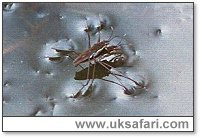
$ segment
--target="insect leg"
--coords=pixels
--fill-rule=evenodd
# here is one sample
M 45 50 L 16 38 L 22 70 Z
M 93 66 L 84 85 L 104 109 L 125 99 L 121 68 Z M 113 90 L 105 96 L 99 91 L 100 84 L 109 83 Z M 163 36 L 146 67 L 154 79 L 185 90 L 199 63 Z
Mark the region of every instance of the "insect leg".
M 133 82 L 138 86 L 140 86 L 140 88 L 145 88 L 146 86 L 145 87 L 145 82 L 143 80 L 142 83 L 136 81 L 132 79 L 131 78 L 124 75 L 114 73 L 115 75 L 120 76 L 129 80 Z
M 124 37 L 127 35 L 125 34 L 124 34 L 120 41 L 115 45 L 120 45 L 122 41 L 122 40 L 126 40 Z
M 110 71 L 111 75 L 113 75 L 119 82 L 119 83 L 109 80 L 102 79 L 102 80 L 110 82 L 118 85 L 124 88 L 124 93 L 130 95 L 134 93 L 131 91 L 124 85 L 122 83 L 116 74 L 115 74 L 111 72 Z M 103 61 L 102 64 L 101 64 L 101 60 L 99 63 L 106 68 L 109 69 L 105 66 L 107 65 L 104 65 Z M 132 89 L 133 90 L 136 88 Z
M 141 87 L 142 88 L 146 87 L 144 86 L 144 82 L 142 82 L 142 84 L 137 82 L 129 77 L 123 74 L 119 71 L 115 70 L 119 73 L 121 74 L 111 73 L 111 74 L 125 78 L 135 83 L 136 85 Z M 113 66 L 108 65 L 110 64 L 104 63 L 102 62 L 105 66 L 111 67 Z
M 102 79 L 100 80 L 106 81 L 112 83 L 113 83 L 122 87 L 127 91 L 129 91 L 125 86 L 121 84 L 111 80 L 106 79 Z
M 100 32 L 103 28 L 101 22 L 100 23 L 100 24 L 97 28 L 98 34 L 98 38 L 97 43 L 100 42 Z M 99 20 L 100 22 L 100 19 Z
M 145 87 L 145 83 L 143 80 L 142 82 L 138 82 L 123 74 L 119 71 L 115 70 L 120 74 L 114 73 L 111 72 L 111 75 L 113 75 L 117 77 L 118 78 L 117 76 L 125 78 L 135 83 L 135 84 L 141 88 L 145 88 L 146 86 Z M 113 67 L 108 64 L 103 62 L 102 62 L 102 64 L 104 64 L 106 66 Z
M 88 47 L 90 48 L 91 47 L 90 36 L 89 32 L 87 32 L 88 40 Z
M 92 81 L 90 85 L 92 85 L 93 81 L 94 81 L 95 75 L 96 64 L 94 64 L 92 75 Z
M 85 30 L 83 30 L 87 33 L 88 39 L 88 46 L 90 49 L 91 45 L 90 40 L 90 36 L 89 32 L 91 32 L 91 29 L 87 22 L 87 18 L 85 18 L 87 26 Z
M 88 60 L 89 64 L 87 74 L 87 81 L 79 90 L 75 95 L 70 98 L 77 98 L 82 95 L 82 92 L 81 92 L 89 83 L 91 79 L 90 78 L 90 68 L 91 64 L 90 57 Z M 81 67 L 82 67 L 82 66 L 81 65 Z
M 77 98 L 82 95 L 82 92 L 81 91 L 89 84 L 90 80 L 89 75 L 90 71 L 90 67 L 89 67 L 88 66 L 87 79 L 87 81 L 79 90 L 72 98 Z M 91 63 L 89 61 L 89 66 L 91 66 L 90 65 Z M 78 95 L 77 97 L 75 96 Z
M 87 75 L 87 80 L 86 84 L 84 84 L 80 90 L 77 92 L 81 92 L 82 89 L 89 84 L 90 80 L 90 69 L 91 61 L 90 63 L 90 58 L 89 56 L 88 61 L 89 63 Z M 87 32 L 88 40 L 88 47 L 90 48 L 91 47 L 90 36 L 89 32 L 91 31 L 88 25 L 87 24 L 87 29 L 85 31 Z
M 95 74 L 96 64 L 94 64 L 92 73 L 92 77 L 91 82 L 88 88 L 88 89 L 92 87 L 95 77 Z M 85 96 L 89 95 L 91 92 L 90 90 L 88 95 L 88 92 L 87 91 L 82 95 Z
M 97 43 L 100 42 L 100 29 L 98 29 L 98 38 Z
M 82 89 L 89 84 L 90 80 L 90 67 L 91 63 L 90 58 L 89 56 L 88 61 L 89 63 L 87 75 L 87 81 L 81 88 L 78 92 L 79 93 L 81 93 Z M 88 40 L 88 45 L 89 49 L 91 46 L 90 37 L 90 33 L 89 35 L 90 30 L 87 24 L 87 29 L 85 31 L 87 32 Z
M 118 80 L 121 85 L 123 85 L 120 80 L 120 78 L 119 78 L 114 74 L 110 71 L 110 70 L 103 62 L 94 60 L 100 64 L 112 74 L 110 75 L 112 75 Z M 111 66 L 111 68 L 112 68 L 112 67 Z M 124 85 L 124 87 L 125 87 L 125 86 Z

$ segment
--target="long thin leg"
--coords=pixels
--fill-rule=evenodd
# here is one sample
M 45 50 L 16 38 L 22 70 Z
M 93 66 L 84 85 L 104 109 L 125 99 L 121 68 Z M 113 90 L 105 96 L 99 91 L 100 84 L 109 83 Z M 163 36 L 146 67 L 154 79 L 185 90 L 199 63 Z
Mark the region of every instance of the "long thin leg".
M 87 32 L 88 40 L 88 46 L 90 49 L 91 45 L 89 32 Z
M 118 45 L 121 44 L 122 40 L 125 40 L 124 36 L 125 38 L 126 34 L 125 34 L 124 34 L 120 41 L 116 44 Z
M 141 87 L 142 88 L 146 87 L 145 86 L 144 81 L 142 81 L 142 84 L 137 82 L 137 81 L 134 80 L 124 75 L 113 73 L 113 74 L 118 76 L 123 77 L 130 80 L 136 84 L 136 85 Z
M 100 22 L 100 26 L 97 27 L 98 34 L 98 38 L 97 43 L 100 42 L 100 32 L 102 28 L 101 29 L 101 24 Z
M 87 86 L 90 81 L 90 67 L 91 63 L 90 58 L 89 56 L 88 61 L 89 63 L 87 75 L 87 80 L 88 80 L 84 86 L 83 89 L 86 85 Z M 87 32 L 88 38 L 88 48 L 92 47 L 91 46 L 90 37 L 89 31 Z
M 80 97 L 81 92 L 80 92 L 83 88 L 89 84 L 90 79 L 87 79 L 86 85 L 85 83 L 81 88 L 77 93 L 78 94 L 76 94 L 72 97 L 70 98 L 77 98 L 79 95 Z M 79 64 L 78 66 L 82 68 L 83 69 L 85 68 Z M 70 56 L 69 57 L 73 60 L 75 59 Z M 87 78 L 90 78 L 88 76 L 89 72 L 87 75 Z M 93 80 L 92 81 L 93 83 Z M 76 95 L 77 95 L 78 96 L 76 96 Z
M 98 37 L 98 41 L 96 42 L 100 42 L 100 30 L 98 30 L 98 35 L 99 33 Z
M 121 84 L 114 81 L 105 79 L 101 79 L 101 80 L 113 83 L 118 85 L 122 87 L 126 90 L 128 91 L 128 89 L 123 85 L 121 85 Z
M 79 96 L 83 93 L 80 91 L 84 90 L 82 89 L 86 87 L 84 86 L 87 86 L 89 84 L 90 80 L 90 67 L 91 63 L 90 58 L 88 58 L 89 66 L 88 64 L 87 78 L 87 82 L 81 87 L 77 93 L 77 95 L 76 93 L 74 97 L 73 95 L 73 98 L 77 98 L 76 95 L 78 96 Z M 88 39 L 88 47 L 90 48 L 91 47 L 90 40 L 90 36 L 89 31 L 87 31 Z
M 127 91 L 130 91 L 122 84 L 118 83 L 114 81 L 101 78 L 101 80 L 105 81 L 118 85 L 122 87 Z M 94 63 L 93 74 L 92 81 L 89 87 L 92 85 L 95 78 L 95 73 L 96 67 Z M 76 95 L 71 98 L 77 98 L 79 96 L 80 96 L 81 93 L 77 93 Z M 84 69 L 84 67 L 80 65 L 77 66 L 82 67 L 80 68 Z M 72 57 L 70 58 L 73 60 L 74 60 Z M 105 68 L 109 70 L 107 67 Z M 88 81 L 88 83 L 89 83 L 89 82 Z M 77 97 L 76 96 L 77 94 Z
M 106 65 L 105 66 L 103 62 L 99 61 L 96 61 L 100 64 L 111 73 L 111 75 L 112 75 L 118 80 L 121 85 L 123 85 L 120 80 L 120 78 L 119 78 L 114 74 L 111 72 L 110 71 L 110 70 Z M 124 87 L 125 87 L 125 86 L 124 85 Z
M 87 21 L 87 18 L 85 16 L 86 23 L 87 25 L 85 26 L 87 26 L 85 30 L 83 30 L 87 33 L 88 39 L 88 46 L 90 49 L 91 45 L 90 40 L 90 36 L 89 32 L 91 32 L 91 27 L 90 29 Z
M 85 88 L 89 83 L 90 82 L 90 65 L 91 65 L 91 61 L 90 61 L 90 58 L 88 59 L 88 62 L 89 62 L 88 71 L 87 71 L 87 82 L 79 89 L 79 91 L 77 92 L 77 94 L 75 94 L 75 96 L 73 96 L 72 98 L 76 98 L 79 96 L 83 93 L 81 92 L 83 90 L 83 88 Z M 77 96 L 76 96 L 77 95 Z
M 111 74 L 115 75 L 128 79 L 132 81 L 137 85 L 143 87 L 145 86 L 143 86 L 134 80 L 128 77 L 129 76 L 121 75 L 123 74 L 119 71 L 116 72 L 119 72 L 121 74 L 111 73 Z M 106 65 L 104 66 L 112 67 L 112 66 L 106 63 L 101 62 L 104 64 Z
M 95 76 L 96 64 L 94 64 L 92 77 L 92 82 L 91 85 L 93 83 Z
M 89 59 L 89 65 L 87 73 L 87 81 L 79 90 L 76 94 L 70 97 L 71 98 L 77 98 L 82 95 L 82 92 L 81 91 L 88 85 L 90 81 L 90 76 L 89 78 L 90 74 L 90 64 L 91 64 Z
M 111 72 L 111 75 L 115 76 L 116 78 L 118 78 L 117 76 L 119 76 L 127 79 L 133 82 L 138 86 L 140 86 L 142 88 L 146 87 L 144 86 L 144 82 L 142 82 L 142 84 L 141 83 L 139 83 L 138 82 L 123 74 L 119 71 L 115 70 L 120 73 L 120 74 L 113 73 Z M 107 65 L 108 67 L 112 68 L 112 66 L 109 65 L 109 64 L 105 63 L 104 62 L 98 61 L 98 63 L 100 63 L 102 65 L 104 64 L 104 67 L 106 67 L 106 69 L 108 69 L 109 70 L 109 68 L 106 67 Z M 122 84 L 119 80 L 119 78 L 118 81 Z M 101 63 L 100 62 L 101 62 Z M 102 64 L 101 63 L 102 63 Z
M 116 82 L 112 81 L 109 81 L 116 84 L 117 84 L 121 86 L 128 92 L 130 91 L 122 84 L 120 80 L 117 76 L 123 77 L 132 81 L 137 85 L 140 86 L 137 82 L 128 77 L 118 74 L 110 72 L 110 74 L 114 76 L 120 83 L 120 84 Z M 110 71 L 111 70 L 107 67 L 108 65 L 111 69 L 113 67 L 111 66 L 110 65 L 100 61 L 97 62 L 99 63 L 105 68 Z M 120 73 L 121 73 L 121 72 L 120 71 Z M 102 78 L 102 80 L 103 80 L 103 79 Z
M 91 82 L 88 88 L 89 88 L 93 85 L 95 74 L 96 65 L 94 64 L 93 70 L 92 73 L 92 77 Z M 84 93 L 83 96 L 87 95 L 87 93 Z

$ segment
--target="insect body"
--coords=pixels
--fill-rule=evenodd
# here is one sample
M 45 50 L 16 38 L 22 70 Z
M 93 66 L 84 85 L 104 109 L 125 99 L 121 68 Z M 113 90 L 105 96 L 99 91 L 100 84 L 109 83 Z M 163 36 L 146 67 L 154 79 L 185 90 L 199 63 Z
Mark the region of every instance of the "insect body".
M 114 73 L 111 71 L 113 68 L 122 67 L 125 62 L 127 57 L 126 56 L 123 52 L 123 51 L 120 45 L 121 45 L 122 38 L 118 44 L 110 44 L 111 40 L 117 37 L 118 36 L 112 37 L 113 33 L 113 29 L 111 26 L 112 33 L 109 38 L 108 40 L 100 40 L 100 32 L 104 27 L 105 26 L 101 24 L 101 25 L 97 27 L 97 28 L 99 35 L 98 41 L 92 45 L 90 43 L 90 34 L 91 30 L 88 26 L 85 30 L 88 36 L 88 41 L 89 41 L 88 45 L 88 49 L 79 54 L 74 51 L 68 51 L 56 49 L 53 49 L 60 53 L 60 55 L 67 56 L 71 57 L 70 56 L 71 53 L 76 53 L 77 56 L 74 58 L 70 57 L 74 60 L 73 61 L 74 66 L 78 66 L 82 68 L 82 70 L 78 72 L 76 72 L 75 79 L 78 80 L 87 80 L 85 84 L 81 87 L 77 93 L 70 97 L 75 98 L 76 98 L 82 95 L 82 89 L 89 85 L 88 89 L 89 87 L 90 89 L 95 79 L 100 79 L 120 86 L 124 89 L 124 93 L 127 94 L 132 94 L 134 93 L 133 89 L 137 88 L 135 87 L 130 90 L 121 82 L 121 78 L 127 79 L 128 80 L 134 83 L 137 87 L 138 88 L 145 88 L 145 84 L 144 81 L 140 82 L 138 82 L 118 71 L 116 72 L 118 73 Z M 116 78 L 118 82 L 111 80 L 104 79 L 103 77 L 108 76 L 108 75 L 112 75 Z M 81 64 L 84 63 L 88 63 L 88 67 L 84 68 Z M 100 72 L 102 74 L 97 74 Z M 97 71 L 96 69 L 97 66 Z
M 97 52 L 96 55 L 98 55 L 98 53 L 102 51 L 109 43 L 108 41 L 101 41 L 103 42 L 98 42 L 88 49 L 86 50 L 77 57 L 73 62 L 75 66 L 79 65 L 79 64 L 84 62 L 91 58 L 91 56 L 95 54 L 95 52 Z

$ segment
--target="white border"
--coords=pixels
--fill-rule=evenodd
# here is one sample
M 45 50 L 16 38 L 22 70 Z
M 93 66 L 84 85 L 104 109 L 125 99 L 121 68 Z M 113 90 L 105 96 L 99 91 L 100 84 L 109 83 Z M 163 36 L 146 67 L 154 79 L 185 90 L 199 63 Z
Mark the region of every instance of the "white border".
M 3 131 L 58 131 L 189 131 L 193 131 L 193 117 L 3 117 Z M 106 125 L 98 127 L 97 127 L 97 123 L 102 123 Z M 83 127 L 79 126 L 79 128 L 76 126 L 80 123 L 82 123 Z M 94 126 L 87 126 L 88 124 L 92 124 Z

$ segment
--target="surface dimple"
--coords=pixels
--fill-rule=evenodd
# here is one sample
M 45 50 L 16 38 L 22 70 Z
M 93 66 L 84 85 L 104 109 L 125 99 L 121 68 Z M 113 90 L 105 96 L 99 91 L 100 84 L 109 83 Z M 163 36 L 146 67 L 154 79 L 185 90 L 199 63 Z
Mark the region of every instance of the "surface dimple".
M 2 5 L 3 5 L 3 10 L 8 11 L 10 11 L 14 9 L 15 7 L 15 3 L 4 2 Z
M 4 87 L 8 87 L 12 84 L 10 82 L 6 81 L 5 81 L 3 85 Z
M 159 36 L 162 35 L 162 30 L 160 29 L 156 29 L 155 31 L 155 35 Z

